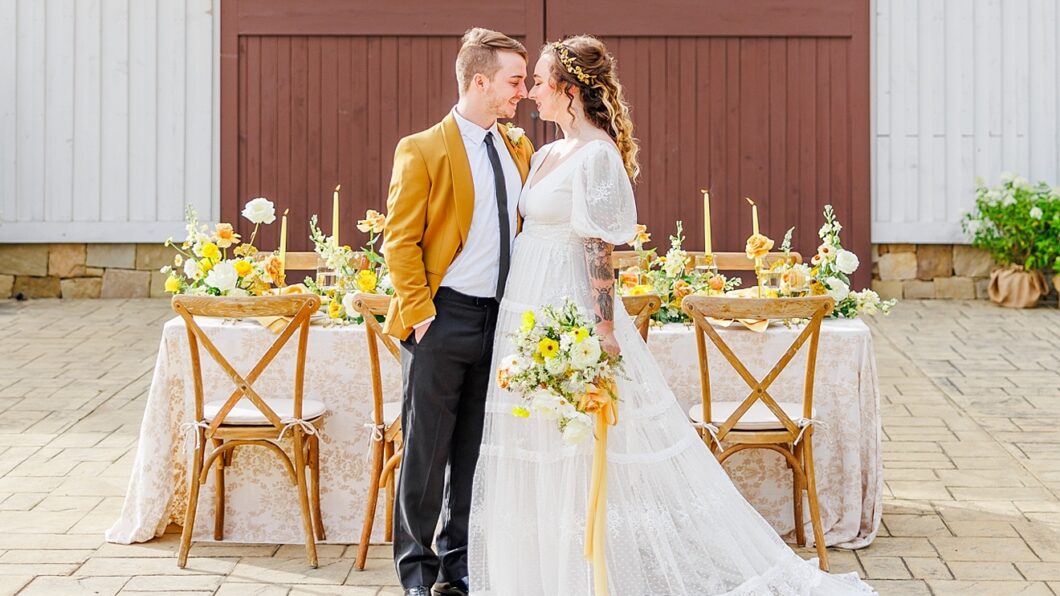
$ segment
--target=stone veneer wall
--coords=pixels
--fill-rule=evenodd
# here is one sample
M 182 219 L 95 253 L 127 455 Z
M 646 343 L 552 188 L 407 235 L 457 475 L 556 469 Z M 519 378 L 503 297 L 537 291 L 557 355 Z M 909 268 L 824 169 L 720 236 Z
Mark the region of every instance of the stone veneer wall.
M 139 298 L 168 296 L 163 290 L 165 278 L 158 270 L 163 266 L 172 263 L 176 251 L 158 244 L 0 244 L 0 300 L 21 295 L 26 298 Z
M 163 287 L 165 277 L 158 269 L 172 262 L 174 250 L 157 244 L 0 244 L 0 300 L 21 294 L 27 298 L 95 298 L 166 297 Z M 881 244 L 872 246 L 873 279 L 872 286 L 883 298 L 913 299 L 918 298 L 968 299 L 986 298 L 986 289 L 993 262 L 984 252 L 964 245 Z
M 872 254 L 873 277 L 872 287 L 882 298 L 915 299 L 986 299 L 990 273 L 994 266 L 993 260 L 987 253 L 967 245 L 891 244 L 873 245 Z

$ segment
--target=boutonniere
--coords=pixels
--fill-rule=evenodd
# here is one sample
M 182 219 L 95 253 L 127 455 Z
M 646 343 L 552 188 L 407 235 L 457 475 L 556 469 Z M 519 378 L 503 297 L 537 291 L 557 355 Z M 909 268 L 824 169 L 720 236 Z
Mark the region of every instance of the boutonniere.
M 506 135 L 513 144 L 518 144 L 525 135 L 524 129 L 515 126 L 511 123 L 505 123 L 506 131 Z

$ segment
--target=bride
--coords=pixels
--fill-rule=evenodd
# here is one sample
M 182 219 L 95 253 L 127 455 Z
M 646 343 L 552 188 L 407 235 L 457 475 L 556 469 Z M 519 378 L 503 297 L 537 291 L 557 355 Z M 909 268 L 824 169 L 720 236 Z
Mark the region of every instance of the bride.
M 609 432 L 606 560 L 610 591 L 617 595 L 821 595 L 873 593 L 857 576 L 831 576 L 796 555 L 741 495 L 690 424 L 629 317 L 617 316 L 611 250 L 632 239 L 637 216 L 630 180 L 638 176 L 637 146 L 612 57 L 600 41 L 586 35 L 547 45 L 536 65 L 530 98 L 536 102 L 542 119 L 557 122 L 565 136 L 535 153 L 519 205 L 525 224 L 515 242 L 510 274 L 497 325 L 493 363 L 514 351 L 509 337 L 519 326 L 522 312 L 571 297 L 596 316 L 597 330 L 606 351 L 623 354 L 626 377 L 618 382 L 622 408 L 620 423 Z M 591 463 L 591 445 L 565 445 L 553 422 L 537 418 L 519 419 L 510 414 L 520 398 L 493 386 L 487 398 L 485 430 L 474 483 L 469 547 L 471 594 L 504 596 L 537 595 L 576 596 L 593 594 L 592 569 L 582 555 L 586 505 Z

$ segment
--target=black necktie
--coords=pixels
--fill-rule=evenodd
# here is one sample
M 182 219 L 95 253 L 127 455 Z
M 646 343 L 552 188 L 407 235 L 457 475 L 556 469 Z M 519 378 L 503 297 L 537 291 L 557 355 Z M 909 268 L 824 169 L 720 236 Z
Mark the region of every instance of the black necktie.
M 499 303 L 503 296 L 510 265 L 510 224 L 508 206 L 507 191 L 503 172 L 498 153 L 493 144 L 493 134 L 487 133 L 484 140 L 488 156 L 493 170 L 495 183 L 495 194 L 497 202 L 500 234 L 500 262 L 495 297 Z

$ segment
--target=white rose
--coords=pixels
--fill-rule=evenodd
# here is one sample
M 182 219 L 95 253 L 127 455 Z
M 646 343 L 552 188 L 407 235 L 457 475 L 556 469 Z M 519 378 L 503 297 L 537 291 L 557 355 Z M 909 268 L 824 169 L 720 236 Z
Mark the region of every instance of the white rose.
M 825 283 L 829 289 L 828 295 L 829 294 L 837 304 L 846 298 L 850 293 L 849 286 L 841 280 L 837 278 L 826 278 Z
M 579 344 L 575 344 L 571 349 L 571 363 L 574 368 L 579 370 L 584 369 L 598 362 L 601 354 L 601 349 L 598 338 L 594 337 L 589 337 Z
M 194 259 L 189 259 L 185 261 L 183 267 L 183 271 L 185 276 L 190 279 L 194 279 L 198 277 L 199 271 L 199 263 Z
M 242 215 L 254 224 L 271 224 L 275 219 L 275 211 L 274 204 L 270 201 L 263 197 L 258 197 L 247 203 L 242 211 Z
M 377 289 L 382 293 L 386 294 L 388 290 L 393 289 L 393 288 L 389 273 L 380 278 L 377 285 Z
M 1031 208 L 1029 213 L 1030 217 L 1036 220 L 1041 220 L 1043 216 L 1043 212 L 1041 208 L 1036 206 Z
M 359 314 L 355 307 L 354 301 L 355 302 L 354 298 L 355 294 L 351 292 L 344 295 L 341 302 L 344 310 L 347 316 L 353 317 Z
M 592 436 L 592 421 L 589 415 L 582 413 L 577 414 L 565 420 L 563 431 L 563 440 L 568 444 L 574 445 L 582 443 L 587 439 Z
M 238 275 L 232 262 L 228 261 L 222 261 L 213 267 L 207 275 L 205 281 L 206 285 L 217 289 L 223 292 L 227 292 L 234 289 L 238 280 Z
M 531 400 L 530 407 L 533 412 L 548 420 L 556 420 L 560 418 L 561 411 L 563 410 L 563 405 L 567 403 L 561 396 L 549 390 L 537 390 L 531 396 Z
M 836 267 L 843 273 L 848 275 L 854 272 L 859 266 L 859 260 L 856 254 L 850 251 L 841 248 L 837 253 L 836 258 Z
M 525 134 L 524 129 L 514 126 L 508 128 L 506 133 L 509 139 L 513 144 L 517 144 Z

